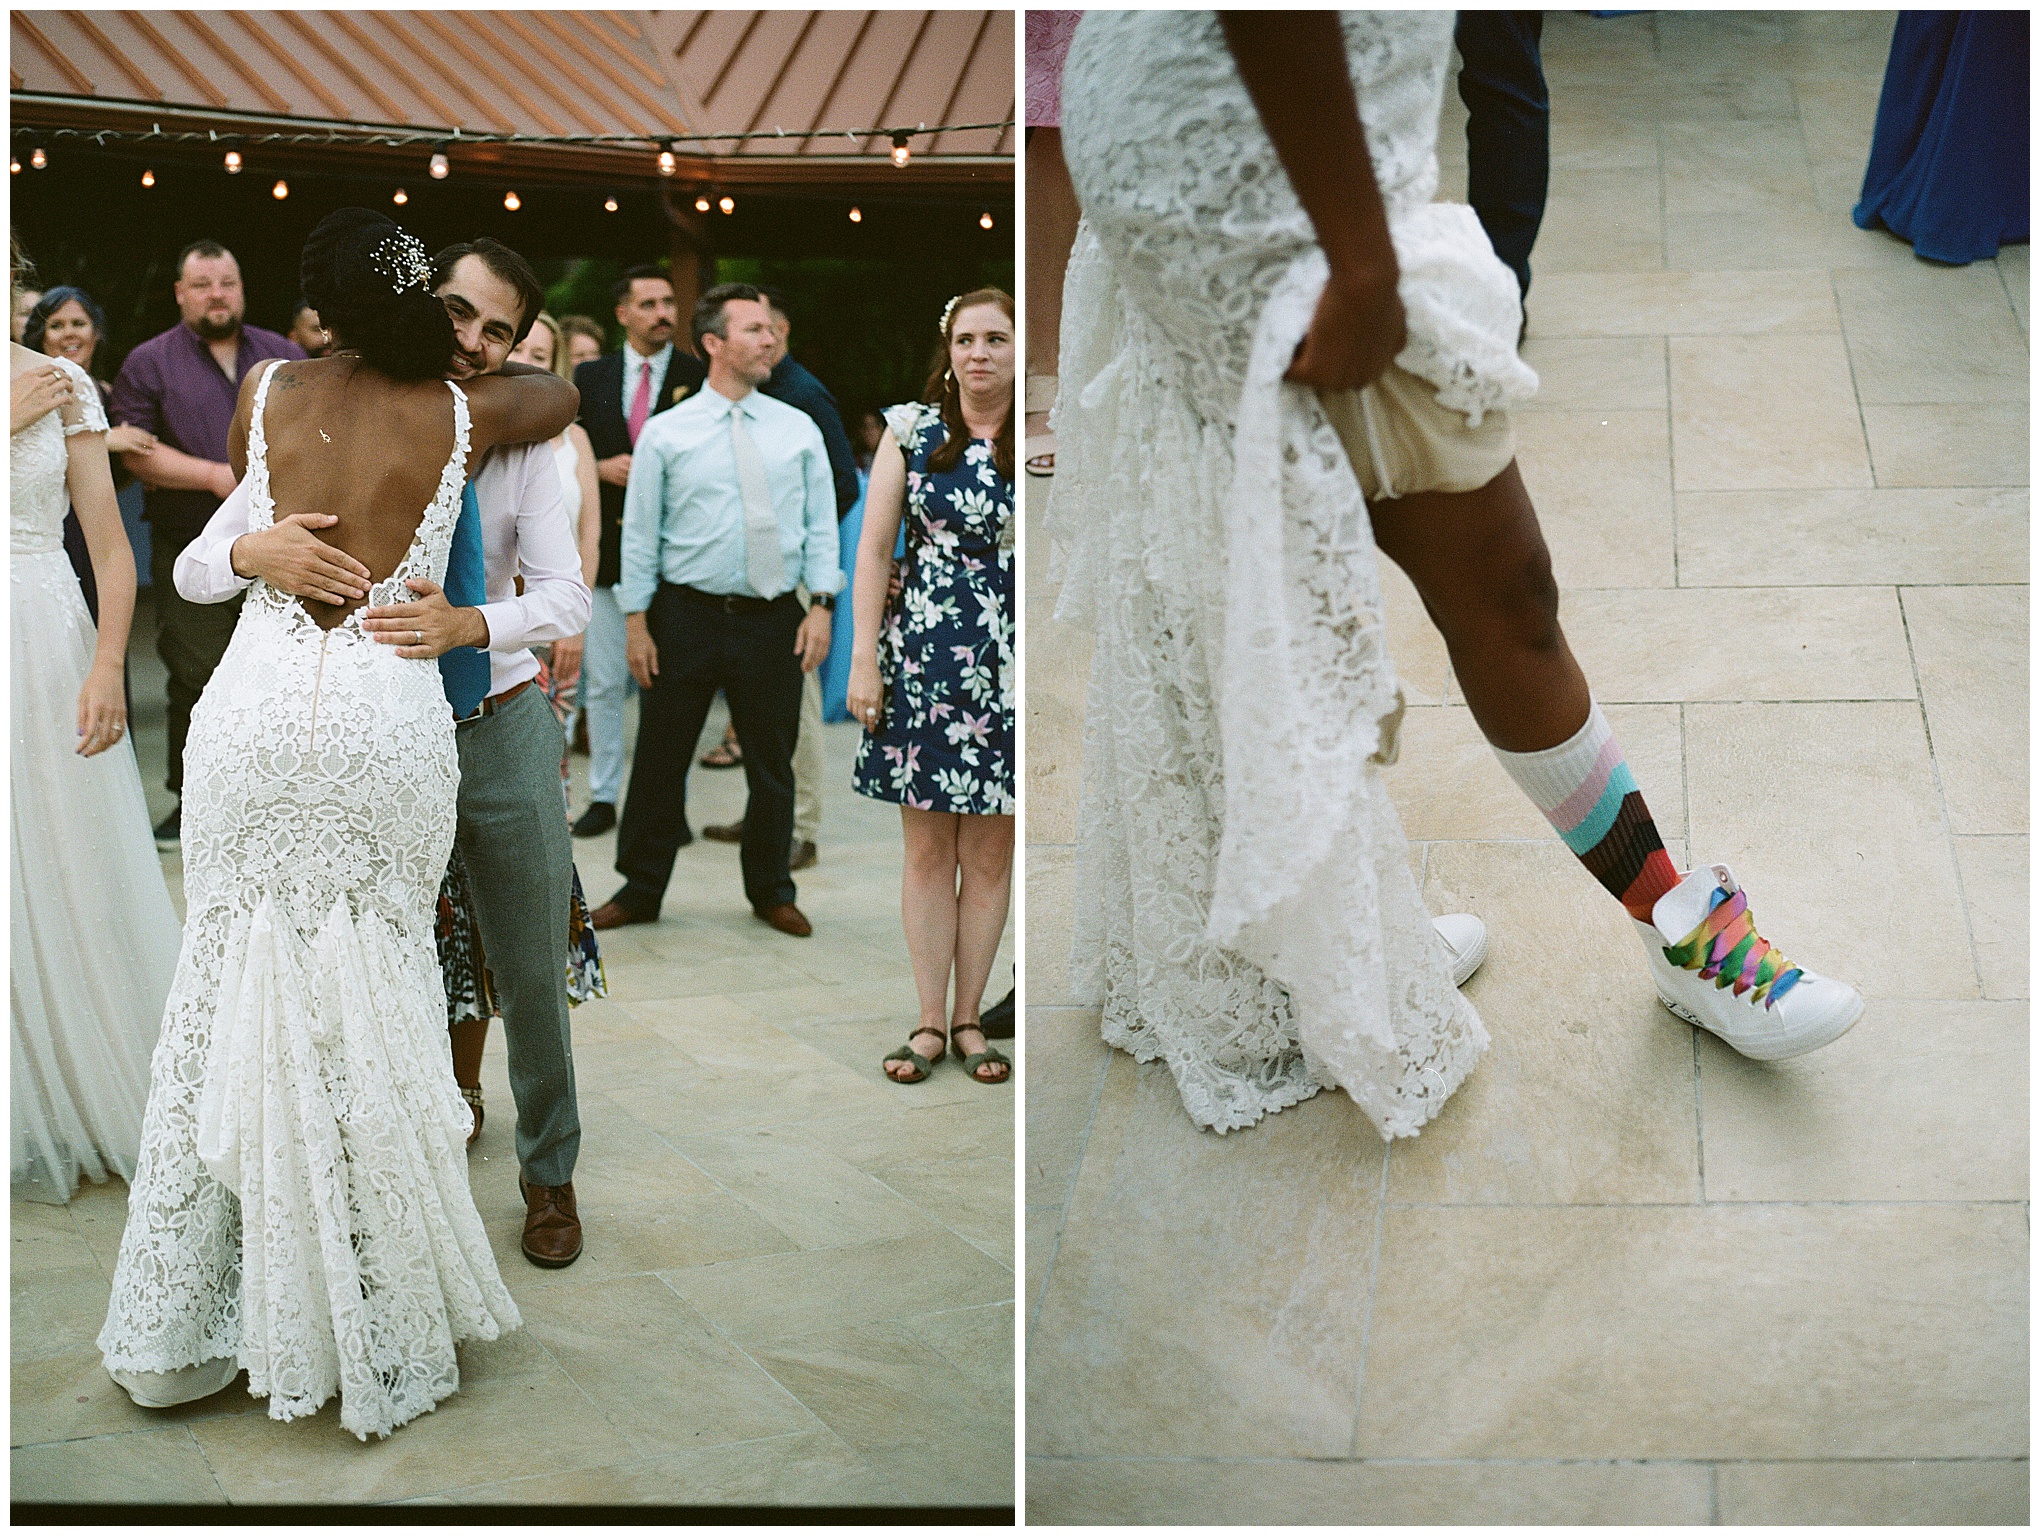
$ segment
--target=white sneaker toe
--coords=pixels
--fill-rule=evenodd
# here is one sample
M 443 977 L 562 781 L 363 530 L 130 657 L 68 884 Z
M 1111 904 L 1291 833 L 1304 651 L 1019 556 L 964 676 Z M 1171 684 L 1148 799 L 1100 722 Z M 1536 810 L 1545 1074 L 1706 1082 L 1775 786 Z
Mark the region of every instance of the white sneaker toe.
M 1484 922 L 1474 915 L 1462 913 L 1433 917 L 1434 928 L 1448 951 L 1455 986 L 1462 986 L 1482 965 L 1488 954 L 1488 937 Z

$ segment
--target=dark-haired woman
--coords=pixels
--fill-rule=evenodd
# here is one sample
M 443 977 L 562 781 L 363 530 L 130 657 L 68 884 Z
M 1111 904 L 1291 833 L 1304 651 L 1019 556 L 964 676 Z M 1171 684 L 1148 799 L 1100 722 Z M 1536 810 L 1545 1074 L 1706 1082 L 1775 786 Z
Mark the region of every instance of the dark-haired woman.
M 110 406 L 111 387 L 93 371 L 96 351 L 106 329 L 102 310 L 83 289 L 62 284 L 43 293 L 28 312 L 23 331 L 23 346 L 49 356 L 66 358 L 93 379 L 103 408 Z M 74 511 L 64 521 L 64 547 L 79 581 L 89 615 L 98 622 L 97 586 L 82 526 Z M 116 491 L 129 479 L 120 456 L 155 448 L 158 439 L 145 429 L 116 423 L 106 432 L 106 448 L 111 458 Z
M 185 941 L 157 1049 L 141 1150 L 101 1345 L 108 1370 L 143 1406 L 165 1406 L 218 1392 L 243 1368 L 274 1419 L 309 1415 L 338 1392 L 343 1426 L 361 1437 L 390 1432 L 458 1388 L 457 1344 L 519 1325 L 468 1188 L 463 1147 L 471 1119 L 451 1076 L 432 907 L 453 837 L 458 773 L 452 721 L 431 644 L 383 645 L 360 624 L 362 604 L 407 601 L 441 583 L 470 464 L 498 443 L 546 440 L 573 419 L 577 392 L 550 373 L 445 382 L 456 344 L 420 242 L 379 214 L 348 208 L 321 222 L 303 252 L 302 287 L 336 341 L 330 358 L 271 364 L 246 379 L 229 442 L 234 465 L 244 466 L 257 527 L 299 512 L 335 518 L 320 534 L 369 573 L 323 599 L 294 599 L 258 579 L 193 720 L 186 752 L 184 816 Z
M 853 786 L 862 794 L 901 805 L 905 846 L 902 915 L 919 998 L 919 1025 L 883 1068 L 898 1083 L 920 1082 L 949 1049 L 980 1083 L 1007 1081 L 1011 1063 L 987 1043 L 979 1024 L 982 995 L 1007 918 L 1013 843 L 1014 737 L 1012 577 L 1014 301 L 998 289 L 980 289 L 953 299 L 941 318 L 941 343 L 923 403 L 892 406 L 872 468 L 855 570 L 855 641 L 845 704 L 865 730 L 853 771 Z M 886 602 L 896 536 L 909 506 L 906 566 L 896 603 Z

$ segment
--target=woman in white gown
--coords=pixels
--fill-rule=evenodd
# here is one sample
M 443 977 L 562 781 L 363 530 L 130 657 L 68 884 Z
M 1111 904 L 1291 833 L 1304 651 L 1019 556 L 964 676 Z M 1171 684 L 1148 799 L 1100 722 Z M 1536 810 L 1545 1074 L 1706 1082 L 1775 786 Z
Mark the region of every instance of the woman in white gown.
M 132 1178 L 140 1142 L 150 1060 L 177 957 L 179 926 L 162 875 L 126 723 L 122 668 L 136 588 L 135 567 L 117 507 L 105 443 L 108 425 L 94 381 L 77 365 L 11 345 L 11 1183 L 15 1195 L 54 1203 L 69 1199 L 80 1179 Z M 85 530 L 102 607 L 96 635 L 63 545 L 63 522 L 73 504 Z
M 1506 769 L 1633 919 L 1665 1006 L 1762 1060 L 1801 1053 L 1836 1037 L 1863 1012 L 1852 988 L 1787 964 L 1754 930 L 1745 897 L 1722 865 L 1677 873 L 1560 629 L 1548 555 L 1516 467 L 1507 415 L 1537 384 L 1517 355 L 1520 296 L 1469 207 L 1438 203 L 1435 146 L 1454 12 L 1087 12 L 1062 75 L 1062 147 L 1085 217 L 1066 278 L 1053 516 L 1065 582 L 1061 613 L 1096 630 L 1085 742 L 1072 985 L 1102 1008 L 1105 1039 L 1145 1060 L 1166 1059 L 1193 1119 L 1224 1132 L 1333 1086 L 1344 1088 L 1385 1137 L 1414 1134 L 1442 1107 L 1488 1043 L 1422 907 L 1378 764 L 1393 758 L 1401 699 L 1384 639 L 1376 543 L 1408 572 L 1445 638 L 1466 702 Z
M 470 1117 L 453 1083 L 431 909 L 453 837 L 458 773 L 452 716 L 429 645 L 381 643 L 361 626 L 360 601 L 308 604 L 257 581 L 193 720 L 186 761 L 184 835 L 187 929 L 156 1055 L 142 1146 L 100 1347 L 109 1371 L 145 1406 L 162 1406 L 215 1392 L 243 1368 L 274 1419 L 311 1414 L 338 1391 L 343 1425 L 358 1435 L 386 1434 L 458 1388 L 457 1344 L 519 1325 L 469 1192 L 463 1148 Z M 305 247 L 302 288 L 336 338 L 331 358 L 269 366 L 247 379 L 230 443 L 246 474 L 256 527 L 283 513 L 332 513 L 339 521 L 322 534 L 370 571 L 369 605 L 414 600 L 417 583 L 441 583 L 467 469 L 495 443 L 551 438 L 574 416 L 575 390 L 549 374 L 442 382 L 455 343 L 420 243 L 379 214 L 347 208 L 323 221 Z

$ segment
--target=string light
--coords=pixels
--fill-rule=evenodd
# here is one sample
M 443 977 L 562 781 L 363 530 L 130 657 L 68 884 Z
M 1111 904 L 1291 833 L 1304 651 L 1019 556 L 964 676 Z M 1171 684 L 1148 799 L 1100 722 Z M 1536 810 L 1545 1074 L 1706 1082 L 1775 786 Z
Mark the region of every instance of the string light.
M 241 172 L 243 163 L 241 154 L 235 150 L 228 150 L 224 157 L 224 169 L 229 174 L 237 175 Z
M 449 175 L 450 167 L 448 158 L 444 152 L 436 152 L 430 157 L 429 166 L 429 173 L 432 178 L 442 180 Z
M 18 156 L 10 156 L 10 173 L 18 175 L 22 169 L 22 164 Z
M 512 190 L 506 192 L 503 199 L 503 207 L 509 211 L 517 211 L 521 206 L 521 200 L 516 191 Z
M 659 153 L 657 161 L 659 171 L 662 176 L 671 176 L 675 174 L 677 167 L 677 161 L 673 152 L 668 148 Z
M 279 201 L 286 199 L 289 194 L 289 188 L 286 180 L 280 179 L 275 182 L 271 190 L 272 197 Z
M 986 230 L 991 230 L 994 226 L 993 216 L 987 210 L 981 214 L 979 221 L 980 227 Z
M 403 206 L 409 201 L 406 190 L 400 187 L 393 192 L 392 200 L 396 206 Z
M 850 223 L 861 223 L 863 216 L 860 208 L 856 206 L 852 206 L 848 215 Z
M 891 157 L 895 167 L 904 168 L 909 162 L 911 154 L 909 147 L 909 136 L 904 130 L 892 134 L 892 147 Z
M 697 197 L 694 204 L 696 211 L 704 213 L 710 211 L 711 203 L 706 194 Z
M 604 208 L 606 212 L 614 213 L 618 211 L 619 205 L 617 198 L 613 195 L 606 198 L 604 204 Z
M 140 178 L 141 185 L 145 188 L 154 187 L 156 179 L 152 169 L 145 169 Z
M 733 213 L 735 204 L 733 198 L 725 194 L 719 201 L 718 206 L 723 214 L 728 215 Z
M 39 170 L 46 168 L 47 162 L 47 157 L 44 150 L 38 146 L 31 152 L 30 163 L 33 168 Z

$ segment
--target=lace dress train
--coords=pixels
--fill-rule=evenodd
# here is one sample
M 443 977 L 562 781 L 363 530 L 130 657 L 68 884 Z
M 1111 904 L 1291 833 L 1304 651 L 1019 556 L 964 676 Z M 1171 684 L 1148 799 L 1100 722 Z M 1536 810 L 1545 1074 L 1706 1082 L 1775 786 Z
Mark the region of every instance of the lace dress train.
M 1385 1137 L 1415 1134 L 1442 1106 L 1487 1045 L 1485 1028 L 1454 986 L 1409 869 L 1403 832 L 1378 770 L 1392 756 L 1401 700 L 1385 641 L 1372 527 L 1348 458 L 1313 392 L 1280 381 L 1327 277 L 1324 260 L 1210 12 L 1086 12 L 1063 75 L 1063 149 L 1086 217 L 1066 276 L 1056 478 L 1050 504 L 1063 617 L 1094 630 L 1076 875 L 1073 987 L 1101 1008 L 1105 1039 L 1145 1060 L 1167 1061 L 1192 1119 L 1223 1133 L 1331 1087 L 1343 1087 Z M 1397 361 L 1472 420 L 1527 396 L 1536 380 L 1514 355 L 1516 291 L 1468 208 L 1430 203 L 1438 179 L 1433 146 L 1451 34 L 1451 13 L 1343 13 L 1349 61 L 1401 268 L 1410 340 Z
M 435 665 L 401 658 L 360 630 L 359 613 L 322 632 L 299 601 L 257 581 L 221 665 L 192 715 L 182 813 L 188 924 L 156 1054 L 142 1142 L 101 1348 L 109 1370 L 153 1374 L 236 1356 L 275 1419 L 311 1414 L 338 1392 L 342 1425 L 360 1437 L 387 1433 L 457 1390 L 459 1341 L 494 1338 L 519 1323 L 469 1191 L 464 1145 L 471 1118 L 453 1082 L 432 907 L 453 838 L 458 770 L 451 719 Z M 404 601 L 407 577 L 443 578 L 469 440 L 465 397 L 454 387 L 455 448 L 404 560 L 368 604 Z M 270 376 L 264 374 L 250 432 L 250 488 L 257 527 L 274 520 L 262 424 Z

